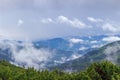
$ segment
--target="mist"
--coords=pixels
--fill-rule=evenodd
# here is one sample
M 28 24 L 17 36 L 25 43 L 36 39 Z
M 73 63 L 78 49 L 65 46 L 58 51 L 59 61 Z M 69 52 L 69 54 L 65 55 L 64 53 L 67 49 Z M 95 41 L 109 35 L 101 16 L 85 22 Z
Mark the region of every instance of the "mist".
M 43 48 L 37 49 L 35 48 L 31 42 L 26 42 L 20 43 L 16 41 L 0 41 L 0 49 L 4 51 L 8 50 L 8 52 L 11 56 L 12 61 L 10 62 L 16 65 L 20 66 L 24 67 L 23 66 L 27 68 L 30 67 L 34 67 L 36 69 L 41 69 L 46 67 L 46 63 L 50 61 L 50 59 L 54 56 L 55 52 L 48 49 Z M 5 52 L 4 54 L 6 54 Z
M 120 54 L 120 44 L 116 42 L 114 45 L 110 46 L 107 47 L 104 52 L 106 56 L 106 60 L 110 61 L 116 64 Z

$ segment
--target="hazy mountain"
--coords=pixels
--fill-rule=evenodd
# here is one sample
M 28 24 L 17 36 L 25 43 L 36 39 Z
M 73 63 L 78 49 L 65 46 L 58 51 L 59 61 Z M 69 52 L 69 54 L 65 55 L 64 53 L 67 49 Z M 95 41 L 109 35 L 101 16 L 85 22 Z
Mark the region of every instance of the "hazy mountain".
M 102 60 L 107 60 L 112 62 L 116 64 L 120 64 L 120 41 L 117 41 L 110 43 L 102 47 L 95 50 L 93 50 L 89 52 L 81 57 L 77 59 L 70 61 L 67 62 L 55 67 L 53 67 L 50 69 L 57 68 L 68 71 L 77 71 L 82 70 L 88 67 L 91 63 L 96 62 L 98 62 Z
M 31 41 L 23 41 L 11 40 L 8 38 L 0 38 L 0 59 L 4 59 L 16 65 L 28 67 L 35 67 L 37 69 L 41 69 L 62 64 L 64 63 L 75 59 L 80 58 L 81 59 L 83 55 L 90 55 L 92 56 L 95 51 L 99 48 L 109 42 L 107 42 L 107 41 L 112 38 L 117 40 L 120 38 L 116 37 L 118 36 L 112 37 L 102 35 L 100 36 L 79 37 L 75 36 L 63 38 L 56 38 L 44 40 Z M 79 61 L 79 59 L 78 59 L 78 63 Z M 90 60 L 88 59 L 87 59 L 85 60 Z M 94 52 L 91 52 L 92 51 Z

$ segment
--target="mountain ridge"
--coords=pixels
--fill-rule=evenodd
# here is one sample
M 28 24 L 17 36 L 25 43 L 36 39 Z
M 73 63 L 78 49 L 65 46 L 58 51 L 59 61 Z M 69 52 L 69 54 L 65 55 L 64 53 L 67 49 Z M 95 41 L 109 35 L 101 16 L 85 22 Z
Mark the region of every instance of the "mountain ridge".
M 103 60 L 106 60 L 111 61 L 116 64 L 120 64 L 119 62 L 120 60 L 120 46 L 119 48 L 120 44 L 120 41 L 117 41 L 110 43 L 102 47 L 95 50 L 93 50 L 89 52 L 81 57 L 77 59 L 70 61 L 67 62 L 51 68 L 50 69 L 56 68 L 64 70 L 78 71 L 83 70 L 92 63 L 95 62 L 99 62 Z M 109 48 L 113 47 L 112 48 L 116 47 L 117 49 L 114 53 L 114 51 L 110 53 L 105 53 L 108 48 Z M 118 56 L 115 61 L 116 61 L 115 63 L 114 60 L 111 59 L 114 59 L 115 56 Z M 116 54 L 118 55 L 115 55 Z

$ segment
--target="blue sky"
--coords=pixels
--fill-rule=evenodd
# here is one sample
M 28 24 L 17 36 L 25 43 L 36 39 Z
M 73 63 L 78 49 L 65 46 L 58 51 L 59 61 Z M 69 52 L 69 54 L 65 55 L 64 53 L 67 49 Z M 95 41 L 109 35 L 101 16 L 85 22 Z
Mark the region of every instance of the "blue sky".
M 3 36 L 9 37 L 15 39 L 31 39 L 29 40 L 44 39 L 57 37 L 74 36 L 83 36 L 99 35 L 108 34 L 110 35 L 115 34 L 119 34 L 120 30 L 120 22 L 119 24 L 120 18 L 120 4 L 119 6 L 120 1 L 118 0 L 0 0 L 0 35 Z

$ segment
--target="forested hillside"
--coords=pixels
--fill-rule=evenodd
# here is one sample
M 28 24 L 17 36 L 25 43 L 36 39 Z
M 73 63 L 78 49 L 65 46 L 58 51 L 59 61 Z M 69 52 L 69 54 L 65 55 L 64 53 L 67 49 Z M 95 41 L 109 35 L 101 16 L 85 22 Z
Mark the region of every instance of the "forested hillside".
M 69 73 L 64 72 L 60 70 L 46 71 L 48 70 L 41 71 L 33 69 L 35 68 L 30 68 L 26 69 L 15 66 L 5 61 L 0 61 L 0 80 L 120 80 L 120 67 L 115 65 L 110 62 L 106 61 L 103 61 L 99 63 L 94 63 L 90 65 L 87 69 L 81 72 Z

